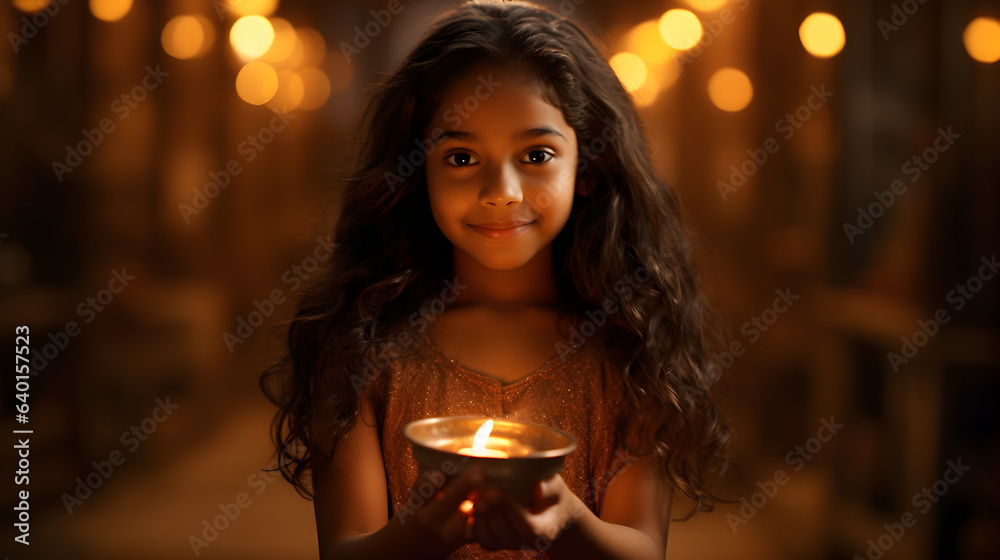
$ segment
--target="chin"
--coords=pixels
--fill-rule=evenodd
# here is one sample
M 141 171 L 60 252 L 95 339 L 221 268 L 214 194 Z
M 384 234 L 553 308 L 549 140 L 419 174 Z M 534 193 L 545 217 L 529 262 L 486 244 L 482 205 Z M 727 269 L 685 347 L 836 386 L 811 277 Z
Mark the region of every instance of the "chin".
M 526 252 L 516 251 L 500 254 L 491 254 L 487 255 L 475 252 L 464 251 L 474 260 L 487 269 L 499 271 L 504 271 L 515 270 L 525 265 L 533 259 L 537 254 L 537 252 Z

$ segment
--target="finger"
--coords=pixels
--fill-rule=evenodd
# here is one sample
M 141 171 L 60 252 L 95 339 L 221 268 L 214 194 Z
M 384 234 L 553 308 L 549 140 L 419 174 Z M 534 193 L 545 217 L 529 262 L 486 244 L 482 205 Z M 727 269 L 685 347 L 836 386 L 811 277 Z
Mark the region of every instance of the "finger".
M 549 479 L 537 482 L 532 486 L 531 502 L 529 510 L 533 512 L 538 512 L 559 501 L 561 477 L 557 482 L 556 478 L 558 474 Z
M 485 475 L 481 468 L 473 468 L 445 484 L 442 490 L 435 499 L 427 506 L 435 516 L 448 517 L 454 513 L 474 488 L 481 485 L 485 480 Z
M 534 534 L 523 516 L 527 514 L 508 497 L 496 491 L 487 497 L 492 513 L 489 517 L 489 522 L 494 536 L 503 548 L 518 548 L 523 545 L 531 543 L 534 539 Z
M 536 538 L 535 532 L 529 519 L 529 513 L 517 503 L 505 495 L 500 504 L 504 510 L 509 524 L 519 543 L 526 544 L 531 546 Z
M 474 540 L 483 548 L 487 550 L 498 550 L 502 547 L 493 530 L 491 518 L 497 514 L 492 507 L 487 501 L 484 494 L 481 494 L 476 497 L 474 504 L 474 517 L 473 532 Z

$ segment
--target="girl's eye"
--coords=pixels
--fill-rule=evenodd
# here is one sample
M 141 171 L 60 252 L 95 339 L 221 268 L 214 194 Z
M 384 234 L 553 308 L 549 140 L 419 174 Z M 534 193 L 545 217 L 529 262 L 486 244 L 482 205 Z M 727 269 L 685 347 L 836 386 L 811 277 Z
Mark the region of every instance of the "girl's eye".
M 544 150 L 532 150 L 526 154 L 524 158 L 522 158 L 521 162 L 531 164 L 543 164 L 555 157 L 551 152 Z
M 478 160 L 472 154 L 461 152 L 452 154 L 445 158 L 445 162 L 453 166 L 462 167 L 472 165 L 478 163 Z

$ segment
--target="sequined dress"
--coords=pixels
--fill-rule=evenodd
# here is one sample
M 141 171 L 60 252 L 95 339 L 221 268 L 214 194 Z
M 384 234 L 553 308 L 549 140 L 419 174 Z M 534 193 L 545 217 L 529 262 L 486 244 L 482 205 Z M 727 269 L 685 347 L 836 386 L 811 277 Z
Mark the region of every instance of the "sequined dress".
M 607 360 L 600 337 L 589 339 L 577 348 L 553 357 L 530 374 L 510 384 L 465 368 L 459 362 L 448 357 L 434 340 L 427 335 L 390 364 L 383 396 L 380 433 L 391 511 L 395 513 L 410 499 L 410 491 L 419 474 L 409 441 L 402 436 L 402 428 L 409 422 L 427 417 L 479 415 L 552 426 L 573 434 L 579 445 L 568 457 L 561 475 L 570 489 L 596 514 L 600 513 L 605 487 L 617 471 L 627 463 L 628 454 L 618 447 L 615 435 L 621 409 L 621 372 Z M 533 557 L 521 550 L 486 551 L 475 543 L 463 545 L 448 560 L 489 559 L 520 559 Z

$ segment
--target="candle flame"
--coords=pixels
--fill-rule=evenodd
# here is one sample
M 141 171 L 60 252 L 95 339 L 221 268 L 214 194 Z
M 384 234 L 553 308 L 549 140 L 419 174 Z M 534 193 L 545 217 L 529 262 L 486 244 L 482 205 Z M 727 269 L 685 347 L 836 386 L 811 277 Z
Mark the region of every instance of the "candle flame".
M 473 441 L 473 449 L 485 449 L 489 439 L 489 437 L 493 427 L 493 420 L 491 419 L 484 422 L 475 435 Z

